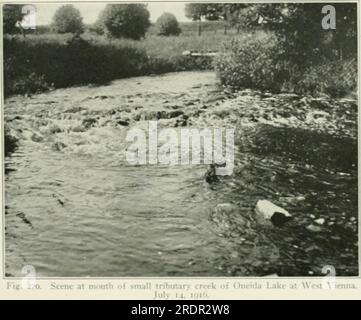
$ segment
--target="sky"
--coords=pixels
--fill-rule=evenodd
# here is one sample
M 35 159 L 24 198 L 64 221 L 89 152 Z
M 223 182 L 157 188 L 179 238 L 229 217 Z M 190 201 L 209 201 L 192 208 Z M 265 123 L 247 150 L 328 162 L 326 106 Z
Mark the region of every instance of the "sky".
M 150 13 L 151 17 L 150 18 L 152 22 L 155 22 L 158 17 L 164 12 L 169 12 L 174 14 L 179 21 L 190 21 L 185 17 L 184 10 L 185 3 L 179 2 L 169 3 L 171 2 L 148 2 L 148 9 Z M 100 12 L 105 6 L 106 4 L 98 2 L 88 3 L 73 3 L 69 1 L 68 3 L 72 3 L 80 12 L 83 18 L 83 22 L 87 24 L 95 22 Z M 39 4 L 34 4 L 36 8 L 36 25 L 45 25 L 50 23 L 55 12 L 59 7 L 63 5 L 58 3 L 49 3 L 45 4 L 37 3 Z

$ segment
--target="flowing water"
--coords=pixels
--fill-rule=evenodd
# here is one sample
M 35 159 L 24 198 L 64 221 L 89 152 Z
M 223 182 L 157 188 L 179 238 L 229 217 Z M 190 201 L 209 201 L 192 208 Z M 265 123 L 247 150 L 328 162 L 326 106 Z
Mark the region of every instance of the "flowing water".
M 227 98 L 219 92 L 214 72 L 184 72 L 160 76 L 142 77 L 120 80 L 105 86 L 61 89 L 28 97 L 10 97 L 5 104 L 5 119 L 19 140 L 18 147 L 6 157 L 5 171 L 6 272 L 8 276 L 20 276 L 23 265 L 34 265 L 38 276 L 91 276 L 95 277 L 122 276 L 260 276 L 275 273 L 282 275 L 318 274 L 324 264 L 335 264 L 344 275 L 355 275 L 357 271 L 357 185 L 355 159 L 357 148 L 354 140 L 349 137 L 340 140 L 329 136 L 322 138 L 316 132 L 305 136 L 304 131 L 283 129 L 265 124 L 255 126 L 248 124 L 244 130 L 252 143 L 238 143 L 235 174 L 214 184 L 205 182 L 206 165 L 128 165 L 124 156 L 127 145 L 125 139 L 128 128 L 147 128 L 148 120 L 159 119 L 159 125 L 165 127 L 237 126 L 240 115 L 229 114 L 222 116 Z M 266 198 L 286 207 L 298 217 L 283 229 L 261 224 L 254 218 L 254 207 L 257 200 Z M 321 169 L 317 167 L 318 158 L 312 159 L 313 151 L 305 152 L 311 139 L 322 143 L 321 158 L 326 154 L 349 154 L 348 160 L 331 158 Z M 312 233 L 304 228 L 315 219 L 325 216 L 327 222 L 320 232 Z M 287 204 L 287 198 L 306 195 L 306 201 L 299 205 Z M 257 104 L 259 97 L 243 93 L 242 102 Z M 289 148 L 290 137 L 304 149 Z M 270 150 L 286 154 L 287 164 Z M 265 141 L 258 141 L 260 137 L 270 137 Z M 277 146 L 269 145 L 278 140 Z

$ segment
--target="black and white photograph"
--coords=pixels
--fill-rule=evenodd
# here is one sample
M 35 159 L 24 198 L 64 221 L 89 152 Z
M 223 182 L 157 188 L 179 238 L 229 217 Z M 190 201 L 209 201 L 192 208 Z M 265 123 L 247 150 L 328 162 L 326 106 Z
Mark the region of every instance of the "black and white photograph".
M 328 274 L 337 277 L 355 277 L 359 276 L 358 235 L 358 32 L 356 2 L 171 2 L 163 1 L 135 2 L 10 2 L 2 4 L 2 44 L 3 216 L 4 278 L 17 278 L 30 273 L 39 278 L 204 277 L 321 277 Z

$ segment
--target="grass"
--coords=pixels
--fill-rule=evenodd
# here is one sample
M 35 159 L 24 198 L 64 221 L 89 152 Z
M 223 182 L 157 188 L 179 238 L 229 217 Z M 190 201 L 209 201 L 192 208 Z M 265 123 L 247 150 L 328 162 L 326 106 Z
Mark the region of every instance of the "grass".
M 105 83 L 114 79 L 141 75 L 160 74 L 168 72 L 213 69 L 213 59 L 209 57 L 192 57 L 181 55 L 184 51 L 188 50 L 205 52 L 210 51 L 219 51 L 222 43 L 236 37 L 241 41 L 245 34 L 240 35 L 206 32 L 199 36 L 192 31 L 179 36 L 165 37 L 150 35 L 140 41 L 124 39 L 109 39 L 103 36 L 96 35 L 88 32 L 77 38 L 70 34 L 29 34 L 25 37 L 18 35 L 4 37 L 5 85 L 5 95 L 31 93 L 44 90 L 47 86 L 56 88 L 93 83 Z M 259 31 L 255 33 L 256 37 L 265 38 L 265 33 Z
M 201 24 L 202 35 L 206 36 L 210 34 L 216 34 L 223 35 L 224 33 L 225 25 L 224 21 L 202 21 Z M 181 29 L 181 36 L 193 36 L 198 34 L 198 23 L 190 21 L 191 22 L 179 22 L 179 26 Z M 47 34 L 51 33 L 51 27 L 47 25 L 40 25 L 34 30 L 26 30 L 25 32 L 29 34 L 35 34 L 40 35 Z M 147 32 L 147 37 L 152 36 L 157 34 L 157 29 L 154 23 L 153 23 Z M 89 33 L 95 31 L 94 25 L 90 24 L 85 24 L 85 32 Z M 233 27 L 227 27 L 227 34 L 232 35 L 237 35 L 237 29 Z
M 150 28 L 145 38 L 140 41 L 125 39 L 111 39 L 86 31 L 79 39 L 70 34 L 44 33 L 8 36 L 4 36 L 4 73 L 5 95 L 20 94 L 29 94 L 42 91 L 52 87 L 59 88 L 77 85 L 102 84 L 115 79 L 142 75 L 159 74 L 170 72 L 216 69 L 223 85 L 236 89 L 249 88 L 274 92 L 294 92 L 306 95 L 316 95 L 325 94 L 336 97 L 355 94 L 357 85 L 357 60 L 312 62 L 306 70 L 296 70 L 294 64 L 280 55 L 281 49 L 273 35 L 260 30 L 237 33 L 235 29 L 231 29 L 224 35 L 224 22 L 202 22 L 202 36 L 197 35 L 197 23 L 181 23 L 182 33 L 178 36 L 164 37 L 155 35 L 155 29 Z M 216 51 L 221 53 L 214 59 L 210 57 L 192 57 L 181 55 L 186 50 L 205 52 Z

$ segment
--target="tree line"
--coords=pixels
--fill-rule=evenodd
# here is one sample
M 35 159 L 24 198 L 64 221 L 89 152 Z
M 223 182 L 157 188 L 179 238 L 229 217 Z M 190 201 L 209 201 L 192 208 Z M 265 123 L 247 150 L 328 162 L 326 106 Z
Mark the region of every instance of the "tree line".
M 327 55 L 327 51 L 332 53 L 336 52 L 340 59 L 350 54 L 355 54 L 357 43 L 357 9 L 356 4 L 348 3 L 334 3 L 336 15 L 336 29 L 324 31 L 321 26 L 323 16 L 322 9 L 325 4 L 317 3 L 246 4 L 236 3 L 186 3 L 185 8 L 185 16 L 194 21 L 199 21 L 198 33 L 201 34 L 201 21 L 224 21 L 225 34 L 229 26 L 247 30 L 258 28 L 272 31 L 277 37 L 289 56 L 293 56 L 294 60 L 300 62 L 307 58 Z M 137 40 L 143 38 L 151 24 L 150 15 L 146 4 L 107 4 L 91 29 L 97 33 L 116 38 L 129 38 Z M 72 33 L 79 34 L 84 31 L 84 26 L 80 12 L 72 4 L 60 6 L 54 15 L 51 25 L 53 32 L 60 33 Z M 3 5 L 3 26 L 4 34 L 18 32 L 24 14 L 21 11 L 22 5 Z M 176 17 L 170 13 L 165 13 L 156 20 L 157 33 L 162 36 L 179 35 L 181 31 Z
M 146 32 L 151 25 L 150 18 L 150 14 L 145 4 L 107 4 L 103 11 L 101 11 L 97 20 L 91 29 L 97 33 L 116 38 L 128 38 L 138 40 L 145 36 Z M 67 4 L 58 8 L 53 17 L 50 27 L 52 32 L 57 33 L 71 33 L 79 35 L 84 32 L 85 26 L 80 11 L 71 4 Z M 3 29 L 5 34 L 14 34 L 20 31 L 25 35 L 23 28 L 21 23 L 24 17 L 22 10 L 22 5 L 15 5 L 4 5 L 3 10 Z M 181 31 L 176 17 L 173 14 L 165 12 L 156 21 L 157 34 L 163 36 L 178 35 Z

